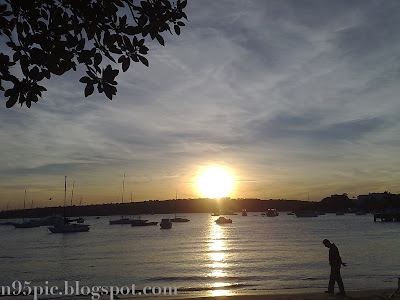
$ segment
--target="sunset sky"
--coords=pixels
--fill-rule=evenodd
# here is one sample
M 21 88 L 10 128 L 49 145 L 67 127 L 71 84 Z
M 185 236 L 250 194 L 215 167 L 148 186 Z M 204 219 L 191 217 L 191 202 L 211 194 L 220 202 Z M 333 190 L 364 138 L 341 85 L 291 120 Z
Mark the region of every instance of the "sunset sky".
M 34 206 L 60 205 L 63 200 L 64 175 L 68 176 L 68 196 L 75 180 L 74 200 L 78 203 L 81 196 L 84 204 L 121 201 L 122 179 L 125 172 L 125 199 L 135 201 L 173 199 L 178 191 L 178 198 L 197 198 L 201 196 L 196 185 L 197 178 L 207 165 L 223 167 L 231 174 L 235 182 L 231 197 L 282 198 L 304 200 L 318 200 L 335 193 L 348 193 L 350 197 L 371 192 L 400 192 L 400 1 L 289 1 L 189 0 L 186 12 L 189 19 L 180 36 L 165 34 L 166 48 L 150 41 L 149 68 L 135 63 L 129 71 L 118 75 L 118 93 L 113 101 L 95 93 L 85 100 L 79 73 L 70 72 L 65 76 L 52 79 L 42 100 L 30 108 L 17 106 L 6 110 L 4 99 L 0 107 L 0 208 L 22 208 L 25 188 L 27 192 L 27 204 L 34 200 Z

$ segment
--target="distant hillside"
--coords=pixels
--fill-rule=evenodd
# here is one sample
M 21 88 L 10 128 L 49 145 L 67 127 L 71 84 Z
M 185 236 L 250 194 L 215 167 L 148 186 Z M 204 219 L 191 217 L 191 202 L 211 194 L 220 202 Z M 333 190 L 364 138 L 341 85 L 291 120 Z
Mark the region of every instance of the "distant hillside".
M 270 208 L 275 208 L 279 211 L 289 211 L 315 208 L 318 203 L 305 201 L 289 200 L 283 200 L 237 199 L 233 199 L 225 198 L 220 200 L 210 199 L 186 199 L 168 200 L 162 201 L 154 200 L 139 202 L 102 204 L 92 205 L 67 207 L 66 212 L 68 216 L 95 216 L 118 215 L 153 214 L 192 213 L 208 213 L 224 211 L 241 211 L 245 209 L 250 212 L 253 211 L 264 211 Z M 25 212 L 25 217 L 32 218 L 43 217 L 53 215 L 63 215 L 64 208 L 60 206 L 58 207 L 52 207 L 28 209 Z M 21 210 L 0 211 L 0 218 L 22 218 L 25 211 Z

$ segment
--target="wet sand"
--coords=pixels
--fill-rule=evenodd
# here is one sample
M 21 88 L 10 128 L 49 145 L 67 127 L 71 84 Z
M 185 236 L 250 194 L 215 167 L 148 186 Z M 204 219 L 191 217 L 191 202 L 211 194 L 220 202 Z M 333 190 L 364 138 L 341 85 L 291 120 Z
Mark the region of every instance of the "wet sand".
M 213 297 L 181 298 L 182 299 L 210 300 L 259 300 L 263 299 L 268 300 L 321 300 L 328 299 L 326 300 L 341 299 L 352 299 L 375 300 L 384 300 L 388 299 L 390 295 L 394 292 L 396 288 L 391 289 L 373 290 L 348 291 L 346 296 L 339 296 L 335 295 L 327 294 L 322 291 L 315 292 L 299 291 L 289 293 L 285 293 L 285 291 L 280 291 L 276 293 L 272 294 L 262 294 L 246 295 L 220 296 Z M 394 299 L 400 299 L 400 294 L 396 295 L 398 296 L 391 298 Z

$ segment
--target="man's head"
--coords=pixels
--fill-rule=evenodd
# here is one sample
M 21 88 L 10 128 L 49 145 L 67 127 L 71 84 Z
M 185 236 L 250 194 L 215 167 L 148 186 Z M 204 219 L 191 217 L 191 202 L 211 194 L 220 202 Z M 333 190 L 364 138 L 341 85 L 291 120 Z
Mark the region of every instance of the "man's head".
M 331 244 L 332 245 L 330 241 L 328 239 L 324 239 L 323 241 L 323 245 L 324 243 L 325 247 L 330 248 Z

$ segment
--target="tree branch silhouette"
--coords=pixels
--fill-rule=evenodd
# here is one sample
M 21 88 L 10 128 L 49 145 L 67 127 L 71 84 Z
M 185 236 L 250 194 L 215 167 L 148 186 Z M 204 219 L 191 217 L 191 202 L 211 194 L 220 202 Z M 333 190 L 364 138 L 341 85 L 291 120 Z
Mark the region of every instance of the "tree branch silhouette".
M 111 65 L 121 65 L 122 71 L 126 72 L 131 66 L 131 62 L 139 62 L 149 67 L 147 56 L 149 49 L 145 44 L 149 37 L 165 47 L 163 35 L 166 31 L 180 35 L 180 27 L 185 26 L 183 19 L 188 19 L 184 11 L 188 0 L 179 0 L 175 2 L 167 0 L 149 0 L 143 1 L 131 0 L 5 0 L 4 4 L 0 5 L 0 40 L 6 40 L 7 54 L 0 52 L 0 89 L 7 99 L 5 107 L 10 108 L 17 103 L 31 107 L 32 102 L 36 103 L 46 89 L 42 83 L 55 75 L 61 76 L 71 70 L 77 71 L 77 66 L 82 65 L 86 70 L 86 75 L 78 80 L 85 85 L 84 92 L 85 97 L 91 96 L 96 86 L 99 93 L 104 93 L 111 101 L 117 92 L 117 77 L 119 70 Z

